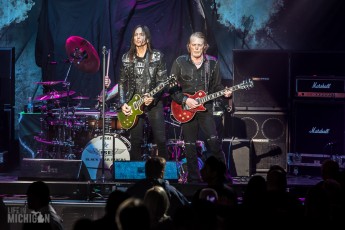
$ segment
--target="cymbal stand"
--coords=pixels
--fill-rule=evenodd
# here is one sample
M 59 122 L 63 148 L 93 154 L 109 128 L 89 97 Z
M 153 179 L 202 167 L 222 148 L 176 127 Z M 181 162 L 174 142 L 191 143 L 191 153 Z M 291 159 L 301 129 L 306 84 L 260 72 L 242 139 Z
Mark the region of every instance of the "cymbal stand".
M 65 111 L 62 108 L 61 120 L 62 118 L 64 130 L 62 131 L 64 132 L 63 137 L 65 138 L 61 139 L 64 141 L 63 145 L 67 145 L 68 149 L 68 156 L 72 156 L 73 154 L 72 147 L 74 144 L 72 140 L 72 124 L 70 124 L 69 112 L 70 102 L 69 93 L 70 95 L 70 82 L 67 82 L 71 68 L 75 59 L 79 60 L 77 61 L 78 65 L 85 57 L 80 54 L 79 48 L 75 48 L 74 53 L 71 55 L 73 59 L 69 59 L 69 66 L 63 83 L 63 87 L 65 87 L 67 92 L 67 107 Z M 67 130 L 67 139 L 66 136 L 65 127 Z M 74 109 L 72 112 L 72 116 L 74 116 Z M 61 112 L 61 107 L 60 110 Z

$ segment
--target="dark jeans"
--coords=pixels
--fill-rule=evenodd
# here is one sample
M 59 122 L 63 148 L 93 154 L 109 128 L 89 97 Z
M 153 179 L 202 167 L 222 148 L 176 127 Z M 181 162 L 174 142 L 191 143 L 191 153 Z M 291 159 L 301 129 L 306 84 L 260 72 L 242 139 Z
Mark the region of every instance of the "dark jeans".
M 138 117 L 138 122 L 130 131 L 130 137 L 131 147 L 130 156 L 132 161 L 139 161 L 143 160 L 142 151 L 142 146 L 144 143 L 144 138 L 147 138 L 147 136 L 144 137 L 144 130 L 146 123 L 146 114 L 153 136 L 153 142 L 157 145 L 158 155 L 165 158 L 167 160 L 169 159 L 167 153 L 166 140 L 165 123 L 162 102 L 158 102 L 156 106 L 153 107 L 148 111 L 144 114 Z
M 208 145 L 210 154 L 225 162 L 225 156 L 222 147 L 221 142 L 218 137 L 216 126 L 212 111 L 211 109 L 207 108 L 207 111 L 203 111 L 197 112 L 192 120 L 186 123 L 182 123 L 182 128 L 183 136 L 185 144 L 185 151 L 187 163 L 188 177 L 188 181 L 200 181 L 200 174 L 198 166 L 196 143 L 198 137 L 199 129 L 200 128 L 204 134 L 206 140 Z

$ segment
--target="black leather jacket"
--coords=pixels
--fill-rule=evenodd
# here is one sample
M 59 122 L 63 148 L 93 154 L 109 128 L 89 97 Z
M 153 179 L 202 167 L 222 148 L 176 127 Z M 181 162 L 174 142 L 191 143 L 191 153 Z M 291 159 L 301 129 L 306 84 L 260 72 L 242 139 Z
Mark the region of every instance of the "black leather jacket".
M 128 52 L 123 55 L 122 60 L 122 65 L 120 70 L 119 91 L 119 109 L 124 104 L 129 102 L 135 93 L 142 94 L 142 90 L 144 87 L 145 93 L 147 93 L 155 88 L 159 83 L 163 82 L 167 79 L 167 75 L 166 64 L 164 59 L 164 55 L 158 50 L 153 50 L 153 52 L 150 56 L 148 52 L 146 54 L 147 58 L 145 58 L 148 62 L 148 69 L 146 66 L 141 79 L 142 84 L 140 90 L 136 85 L 136 78 L 135 64 L 137 60 L 137 57 L 134 57 L 132 61 L 130 60 Z M 162 94 L 162 92 L 155 94 L 154 97 L 155 99 L 153 104 L 156 104 Z
M 184 93 L 193 94 L 199 90 L 203 90 L 207 94 L 213 93 L 225 89 L 221 82 L 221 77 L 219 73 L 219 64 L 216 58 L 208 55 L 204 55 L 204 61 L 201 67 L 198 70 L 193 63 L 189 55 L 182 55 L 175 60 L 172 66 L 171 73 L 175 75 L 180 86 L 180 90 L 174 90 L 174 93 L 172 93 L 172 99 L 178 103 L 178 104 L 182 104 L 184 96 L 183 92 Z

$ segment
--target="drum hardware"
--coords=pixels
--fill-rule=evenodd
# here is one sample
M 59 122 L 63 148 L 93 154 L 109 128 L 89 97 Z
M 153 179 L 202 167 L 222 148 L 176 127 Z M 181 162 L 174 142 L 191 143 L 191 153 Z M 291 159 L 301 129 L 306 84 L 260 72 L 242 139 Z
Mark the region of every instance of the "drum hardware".
M 181 183 L 186 183 L 187 181 L 187 176 L 183 166 L 182 159 L 185 144 L 183 140 L 170 139 L 167 141 L 168 151 L 170 152 L 172 161 L 173 160 L 175 160 L 178 171 L 179 176 L 179 180 L 177 180 Z

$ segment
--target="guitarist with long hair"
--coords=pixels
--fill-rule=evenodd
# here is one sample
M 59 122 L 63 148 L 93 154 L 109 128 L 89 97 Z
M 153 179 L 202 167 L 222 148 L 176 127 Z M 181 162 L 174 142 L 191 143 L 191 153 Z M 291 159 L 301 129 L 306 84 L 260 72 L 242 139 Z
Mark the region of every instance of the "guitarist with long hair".
M 152 48 L 151 43 L 151 36 L 148 26 L 139 25 L 134 28 L 132 35 L 130 49 L 122 57 L 122 63 L 120 71 L 120 77 L 118 85 L 119 91 L 119 104 L 122 116 L 129 120 L 135 111 L 135 102 L 131 106 L 131 101 L 135 100 L 134 96 L 139 95 L 143 103 L 140 107 L 144 113 L 135 117 L 135 122 L 129 129 L 131 146 L 130 157 L 132 161 L 139 161 L 143 160 L 142 152 L 142 148 L 144 137 L 145 113 L 151 126 L 154 141 L 157 146 L 159 156 L 168 160 L 166 141 L 165 126 L 163 104 L 161 100 L 162 91 L 152 95 L 148 93 L 158 86 L 167 79 L 166 63 L 164 59 L 164 55 L 158 50 Z
M 225 162 L 225 156 L 222 149 L 221 141 L 219 140 L 213 115 L 212 100 L 202 104 L 197 99 L 198 95 L 198 91 L 208 94 L 223 90 L 222 96 L 230 97 L 233 91 L 225 89 L 221 82 L 221 78 L 219 68 L 219 64 L 216 58 L 206 54 L 208 46 L 204 33 L 196 32 L 190 36 L 187 46 L 188 54 L 180 56 L 175 60 L 172 66 L 171 73 L 175 75 L 178 81 L 179 89 L 174 91 L 171 96 L 172 98 L 180 108 L 181 114 L 173 113 L 174 117 L 181 122 L 183 139 L 185 143 L 185 151 L 187 163 L 187 169 L 188 173 L 187 177 L 188 183 L 201 182 L 197 156 L 196 143 L 198 136 L 199 127 L 203 132 L 211 153 L 219 159 Z M 188 111 L 195 111 L 202 106 L 207 110 L 197 112 L 192 116 L 186 115 Z

